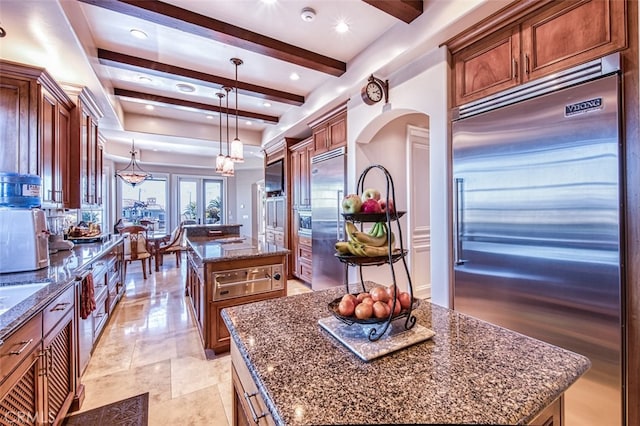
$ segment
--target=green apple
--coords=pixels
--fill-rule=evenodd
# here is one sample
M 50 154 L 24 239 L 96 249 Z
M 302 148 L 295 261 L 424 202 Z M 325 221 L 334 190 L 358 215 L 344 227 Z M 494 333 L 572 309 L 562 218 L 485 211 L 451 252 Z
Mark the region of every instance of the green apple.
M 367 188 L 362 194 L 362 200 L 363 202 L 369 199 L 373 199 L 377 201 L 380 199 L 380 193 L 377 189 L 371 188 Z
M 359 213 L 362 205 L 362 201 L 360 197 L 356 194 L 347 194 L 343 199 L 342 204 L 343 212 L 351 214 L 354 213 Z

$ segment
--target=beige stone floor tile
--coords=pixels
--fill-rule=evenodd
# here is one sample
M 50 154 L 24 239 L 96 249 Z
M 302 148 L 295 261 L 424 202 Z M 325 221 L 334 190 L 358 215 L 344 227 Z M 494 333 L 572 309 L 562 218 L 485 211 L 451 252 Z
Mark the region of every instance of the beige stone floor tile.
M 172 359 L 173 358 L 177 358 L 177 352 L 175 339 L 171 336 L 156 336 L 152 337 L 146 337 L 136 340 L 131 363 L 132 367 L 136 367 Z
M 149 417 L 149 425 L 185 425 L 194 426 L 199 425 L 226 426 L 230 424 L 216 385 L 215 385 L 166 401 L 160 404 L 150 404 Z
M 174 398 L 206 388 L 216 384 L 227 382 L 231 375 L 230 370 L 231 366 L 230 355 L 211 360 L 201 359 L 190 357 L 171 359 L 171 370 L 172 398 Z
M 85 386 L 85 399 L 81 411 L 86 411 L 113 402 L 131 397 L 142 393 L 149 392 L 150 405 L 171 399 L 171 360 L 166 360 L 161 362 L 150 364 L 109 375 L 92 378 L 82 379 Z

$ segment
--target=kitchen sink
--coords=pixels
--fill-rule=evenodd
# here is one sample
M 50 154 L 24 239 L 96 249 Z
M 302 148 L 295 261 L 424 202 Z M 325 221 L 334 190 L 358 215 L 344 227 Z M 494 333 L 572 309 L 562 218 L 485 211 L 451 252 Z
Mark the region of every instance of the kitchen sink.
M 42 283 L 35 283 L 14 285 L 4 286 L 0 286 L 0 316 L 41 289 L 49 284 L 47 281 Z

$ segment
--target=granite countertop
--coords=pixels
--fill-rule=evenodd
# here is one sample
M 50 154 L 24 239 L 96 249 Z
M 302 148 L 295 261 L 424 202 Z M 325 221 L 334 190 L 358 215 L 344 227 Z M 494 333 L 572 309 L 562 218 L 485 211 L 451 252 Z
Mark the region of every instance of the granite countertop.
M 344 287 L 227 308 L 221 314 L 276 424 L 378 424 L 401 423 L 418 424 L 435 423 L 526 424 L 557 398 L 590 367 L 590 361 L 585 357 L 422 300 L 414 311 L 418 324 L 435 331 L 435 336 L 426 341 L 368 362 L 363 361 L 318 325 L 318 320 L 330 316 L 327 303 L 344 294 Z
M 203 262 L 215 262 L 244 259 L 276 255 L 289 254 L 290 250 L 270 243 L 240 235 L 232 235 L 221 238 L 199 237 L 187 236 L 187 242 L 197 255 Z
M 77 244 L 70 250 L 60 251 L 54 254 L 50 254 L 50 267 L 32 271 L 0 274 L 0 287 L 24 285 L 38 283 L 48 283 L 45 286 L 15 306 L 0 315 L 0 341 L 2 340 L 35 314 L 39 310 L 73 284 L 77 275 L 94 260 L 109 252 L 115 245 L 122 241 L 122 236 L 113 236 L 102 242 Z

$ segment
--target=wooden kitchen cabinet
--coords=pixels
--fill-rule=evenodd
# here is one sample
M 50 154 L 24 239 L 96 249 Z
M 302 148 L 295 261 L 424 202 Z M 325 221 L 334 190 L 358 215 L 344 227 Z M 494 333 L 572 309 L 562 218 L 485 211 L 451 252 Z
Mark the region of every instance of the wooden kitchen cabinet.
M 75 390 L 74 287 L 71 286 L 10 336 L 1 347 L 2 367 L 3 378 L 0 382 L 0 423 L 4 425 L 14 424 L 39 425 L 60 424 L 67 412 L 73 400 Z
M 285 211 L 286 197 L 268 197 L 265 201 L 265 219 L 266 223 L 265 228 L 265 238 L 266 242 L 281 246 L 285 246 L 285 222 L 286 218 Z
M 70 174 L 72 179 L 76 184 L 77 189 L 69 203 L 75 208 L 102 204 L 102 170 L 103 160 L 102 139 L 99 133 L 99 120 L 104 116 L 93 95 L 87 88 L 68 85 L 64 88 L 76 102 L 76 107 L 71 116 L 72 120 L 71 127 L 72 131 L 70 141 L 71 150 L 70 165 Z
M 311 237 L 302 236 L 298 236 L 298 241 L 296 255 L 296 274 L 298 278 L 308 283 L 311 283 L 312 277 L 312 241 Z
M 311 161 L 314 151 L 313 139 L 311 138 L 294 145 L 290 149 L 290 155 L 292 198 L 292 209 L 311 208 Z
M 625 48 L 627 43 L 626 34 L 625 2 L 617 0 L 573 0 L 560 2 L 539 1 L 526 4 L 517 2 L 445 43 L 452 53 L 454 80 L 454 106 L 467 103 L 518 85 L 603 56 Z
M 337 148 L 347 146 L 347 121 L 346 104 L 338 109 L 338 111 L 333 111 L 328 117 L 324 117 L 319 120 L 309 124 L 312 129 L 313 147 L 313 154 L 315 155 Z
M 0 137 L 2 141 L 3 154 L 0 158 L 0 170 L 24 174 L 38 174 L 37 141 L 35 137 L 37 125 L 36 120 L 30 120 L 35 99 L 35 89 L 31 79 L 12 77 L 8 72 L 6 63 L 0 61 Z

